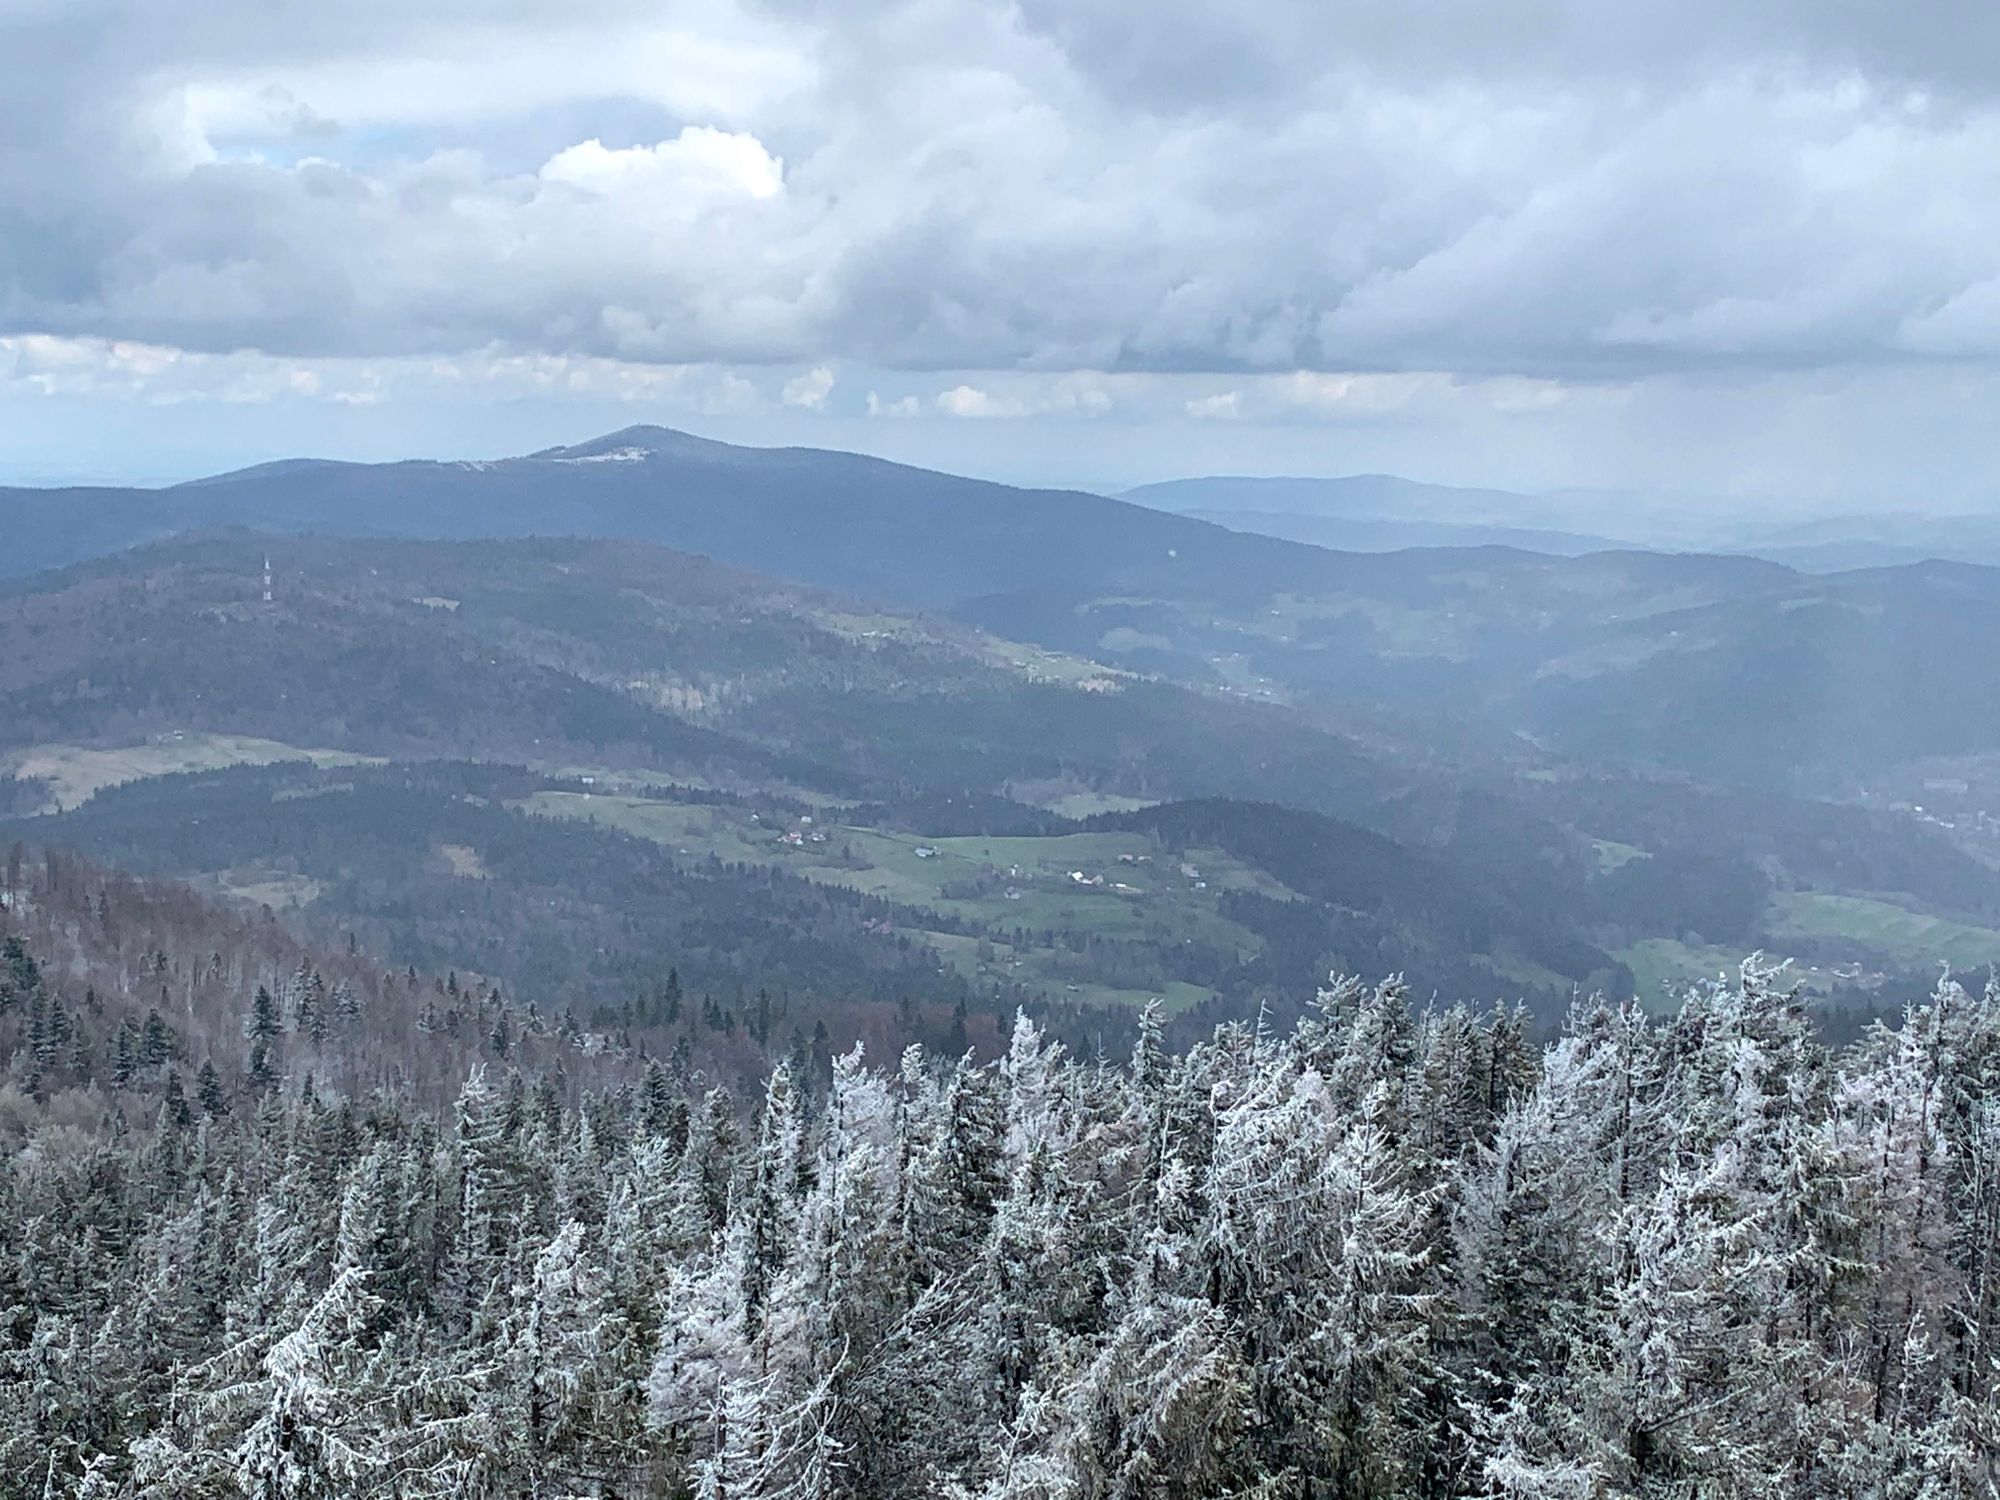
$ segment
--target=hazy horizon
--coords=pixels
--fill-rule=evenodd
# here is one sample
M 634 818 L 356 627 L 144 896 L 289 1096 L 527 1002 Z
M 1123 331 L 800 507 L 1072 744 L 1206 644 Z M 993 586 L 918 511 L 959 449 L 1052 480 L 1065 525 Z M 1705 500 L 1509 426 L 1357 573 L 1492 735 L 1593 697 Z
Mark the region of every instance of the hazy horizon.
M 1630 501 L 1669 511 L 1686 506 L 1695 529 L 1901 515 L 1937 517 L 2000 514 L 2000 501 L 1974 497 L 1962 501 L 1908 493 L 1817 497 L 1767 495 L 1738 508 L 1736 497 L 1630 484 L 1510 484 L 1459 473 L 1456 469 L 1306 468 L 1313 455 L 1302 451 L 1300 466 L 1286 467 L 1282 454 L 1220 454 L 1241 459 L 1240 467 L 1138 468 L 1106 478 L 1025 461 L 1004 445 L 896 442 L 861 428 L 846 442 L 832 423 L 764 431 L 754 425 L 709 418 L 608 420 L 630 412 L 609 412 L 605 426 L 581 427 L 565 413 L 537 413 L 532 426 L 516 426 L 514 446 L 451 446 L 448 437 L 427 441 L 412 433 L 405 448 L 353 442 L 318 448 L 260 446 L 186 452 L 173 467 L 157 467 L 162 452 L 134 453 L 126 466 L 91 467 L 92 449 L 67 467 L 0 471 L 0 487 L 43 489 L 112 487 L 154 490 L 291 458 L 366 463 L 505 459 L 588 440 L 632 426 L 659 426 L 750 448 L 801 447 L 853 453 L 1022 488 L 1074 490 L 1117 498 L 1140 498 L 1134 492 L 1177 481 L 1227 479 L 1332 481 L 1387 477 L 1446 488 L 1518 494 L 1524 500 Z M 1494 521 L 1532 527 L 1549 519 L 1526 511 Z M 1606 514 L 1602 529 L 1616 537 L 1620 518 Z

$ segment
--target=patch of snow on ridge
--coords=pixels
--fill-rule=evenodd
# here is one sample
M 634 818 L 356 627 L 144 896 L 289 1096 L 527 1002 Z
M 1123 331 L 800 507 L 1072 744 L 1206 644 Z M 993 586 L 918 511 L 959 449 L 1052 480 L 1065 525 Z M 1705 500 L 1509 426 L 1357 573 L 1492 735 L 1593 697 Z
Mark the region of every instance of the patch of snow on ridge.
M 602 452 L 572 456 L 557 456 L 552 461 L 571 464 L 580 464 L 604 462 L 629 462 L 644 461 L 651 456 L 650 451 L 642 447 L 628 446 Z

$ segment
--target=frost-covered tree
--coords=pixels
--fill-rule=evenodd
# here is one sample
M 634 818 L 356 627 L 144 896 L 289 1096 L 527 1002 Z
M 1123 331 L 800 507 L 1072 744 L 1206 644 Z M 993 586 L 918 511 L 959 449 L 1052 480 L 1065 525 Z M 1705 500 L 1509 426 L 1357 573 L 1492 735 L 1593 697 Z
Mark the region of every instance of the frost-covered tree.
M 1024 1014 L 997 1059 L 907 1052 L 889 1069 L 803 1045 L 742 1103 L 683 1057 L 662 1065 L 464 980 L 434 986 L 275 956 L 176 955 L 132 938 L 135 994 L 122 1015 L 49 1005 L 64 969 L 20 951 L 0 1031 L 50 1087 L 6 1096 L 19 1147 L 0 1160 L 0 1495 L 689 1497 L 744 1500 L 1307 1497 L 1317 1500 L 1740 1500 L 1991 1500 L 2000 1482 L 2000 996 L 1946 982 L 1897 1023 L 1830 1050 L 1781 972 L 1756 961 L 1664 1018 L 1589 998 L 1537 1045 L 1517 1012 L 1411 1006 L 1398 985 L 1334 980 L 1296 1028 L 1231 1023 L 1175 1055 L 1154 1015 L 1127 1061 L 1072 1058 Z M 443 1071 L 358 1077 L 351 1063 L 387 1016 Z M 162 977 L 204 976 L 227 1027 L 176 1018 L 145 1033 Z M 103 1119 L 56 1096 L 86 1032 Z M 270 973 L 290 974 L 266 1003 L 244 993 Z M 243 1021 L 260 1054 L 241 1059 L 227 1037 Z M 512 1039 L 503 1060 L 486 1043 L 501 1014 Z

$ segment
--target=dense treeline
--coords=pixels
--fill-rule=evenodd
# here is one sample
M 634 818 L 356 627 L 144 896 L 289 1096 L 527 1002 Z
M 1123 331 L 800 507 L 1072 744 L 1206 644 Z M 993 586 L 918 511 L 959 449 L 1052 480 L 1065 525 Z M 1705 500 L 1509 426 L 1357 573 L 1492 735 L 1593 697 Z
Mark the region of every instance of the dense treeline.
M 870 934 L 869 920 L 908 927 L 912 914 L 873 897 L 775 872 L 680 862 L 659 846 L 591 824 L 526 816 L 502 804 L 558 782 L 520 770 L 451 762 L 326 771 L 294 764 L 155 778 L 108 789 L 66 815 L 0 824 L 0 837 L 59 842 L 117 867 L 167 874 L 253 866 L 306 876 L 318 884 L 310 918 L 360 933 L 367 947 L 419 969 L 477 968 L 518 991 L 556 997 L 581 1009 L 621 997 L 677 964 L 687 984 L 724 993 L 759 988 L 888 1001 L 918 994 L 947 1002 L 974 998 L 971 988 L 912 938 Z M 452 879 L 438 851 L 442 843 L 479 850 L 479 877 Z
M 214 904 L 176 883 L 133 878 L 58 850 L 32 851 L 17 845 L 0 862 L 0 946 L 13 988 L 0 988 L 0 1088 L 0 1142 L 12 1143 L 43 1110 L 65 1120 L 151 1119 L 167 1090 L 211 1073 L 225 1090 L 285 1073 L 349 1097 L 391 1091 L 430 1108 L 450 1105 L 472 1064 L 483 1059 L 556 1074 L 577 1088 L 627 1082 L 650 1057 L 752 1092 L 776 1058 L 790 1057 L 803 1077 L 855 1042 L 891 1054 L 910 1042 L 995 1054 L 1004 1040 L 1004 1017 L 950 1001 L 802 995 L 769 986 L 705 990 L 663 957 L 661 973 L 610 1000 L 578 1005 L 471 972 L 384 966 L 352 934 L 335 943 L 307 942 L 272 916 Z
M 537 1034 L 531 1046 L 431 1033 L 439 1062 L 404 1076 L 316 1066 L 315 1026 L 376 1025 L 370 1006 L 438 1008 L 429 986 L 396 999 L 393 984 L 299 1009 L 311 979 L 259 996 L 249 979 L 292 956 L 279 945 L 202 994 L 205 1041 L 250 1061 L 182 1085 L 190 1056 L 142 1062 L 152 1082 L 136 1091 L 50 1084 L 49 1001 L 74 955 L 43 953 L 16 936 L 0 970 L 15 1135 L 0 1174 L 0 1487 L 12 1493 L 173 1496 L 1990 1496 L 2000 1475 L 2000 995 L 1944 983 L 1897 1028 L 1833 1053 L 1817 1040 L 1797 996 L 1758 966 L 1657 1023 L 1629 1006 L 1583 1002 L 1545 1048 L 1531 1046 L 1520 1018 L 1459 1008 L 1413 1011 L 1401 985 L 1335 981 L 1289 1033 L 1225 1025 L 1179 1056 L 1154 1017 L 1123 1066 L 1069 1056 L 1024 1016 L 999 1059 L 858 1048 L 839 1058 L 787 1054 L 769 1070 L 759 1101 L 731 1094 L 699 1059 L 621 1057 L 603 1039 Z M 65 926 L 13 899 L 45 951 Z
M 1148 831 L 1166 851 L 1213 844 L 1278 873 L 1306 902 L 1224 893 L 1223 910 L 1260 939 L 1263 951 L 1204 943 L 1164 917 L 1138 938 L 991 927 L 766 868 L 677 859 L 673 850 L 581 820 L 528 817 L 506 805 L 548 787 L 585 788 L 518 768 L 436 761 L 412 765 L 318 769 L 297 763 L 151 778 L 107 789 L 55 818 L 0 819 L 0 837 L 55 840 L 119 867 L 160 873 L 251 868 L 311 879 L 315 898 L 300 920 L 358 933 L 367 948 L 419 969 L 471 968 L 580 1011 L 621 1000 L 678 966 L 685 984 L 723 996 L 765 988 L 807 997 L 890 1003 L 917 996 L 1008 1016 L 1025 1001 L 1072 1043 L 1106 1031 L 1127 1046 L 1129 1022 L 1067 1014 L 1042 991 L 946 968 L 916 932 L 941 930 L 1050 950 L 1066 978 L 1161 993 L 1177 980 L 1212 987 L 1219 997 L 1175 1034 L 1183 1042 L 1268 1003 L 1288 1021 L 1310 1003 L 1316 971 L 1403 972 L 1419 993 L 1520 995 L 1545 1026 L 1561 1017 L 1571 986 L 1499 975 L 1475 954 L 1504 946 L 1558 973 L 1596 974 L 1610 993 L 1629 993 L 1631 977 L 1606 956 L 1535 915 L 1517 893 L 1497 897 L 1437 857 L 1411 855 L 1358 828 L 1265 804 L 1179 803 L 1081 826 Z M 438 849 L 447 843 L 479 851 L 479 878 L 452 878 Z M 974 828 L 991 809 L 965 798 L 957 807 Z M 934 798 L 920 807 L 921 826 L 955 805 Z M 784 811 L 781 799 L 735 797 L 735 804 Z M 1038 814 L 1049 832 L 1080 826 Z
M 1519 953 L 1559 974 L 1587 976 L 1585 988 L 1629 995 L 1633 979 L 1628 969 L 1576 936 L 1576 902 L 1566 909 L 1542 874 L 1531 867 L 1506 884 L 1469 877 L 1442 854 L 1407 849 L 1365 828 L 1271 804 L 1201 798 L 1095 818 L 1085 826 L 1146 831 L 1176 847 L 1209 843 L 1226 849 L 1322 906 L 1321 925 L 1336 926 L 1341 956 L 1373 957 L 1367 945 L 1402 954 L 1444 983 L 1477 984 L 1466 954 Z M 1245 909 L 1240 918 L 1260 932 L 1270 920 Z M 1365 971 L 1367 964 L 1350 960 L 1349 967 Z M 1381 967 L 1407 967 L 1393 959 Z

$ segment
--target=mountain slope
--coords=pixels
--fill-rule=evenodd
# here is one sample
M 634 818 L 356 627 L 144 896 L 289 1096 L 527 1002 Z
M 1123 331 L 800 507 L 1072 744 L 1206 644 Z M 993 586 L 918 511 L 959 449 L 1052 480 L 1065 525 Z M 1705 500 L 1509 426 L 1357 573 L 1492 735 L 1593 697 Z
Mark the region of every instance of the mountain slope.
M 1327 515 L 1261 510 L 1195 509 L 1180 513 L 1233 529 L 1339 550 L 1366 552 L 1388 552 L 1417 547 L 1469 548 L 1506 547 L 1558 556 L 1574 556 L 1629 547 L 1631 543 L 1595 535 L 1511 525 L 1388 517 Z
M 1501 722 L 1546 710 L 1550 742 L 1636 727 L 1606 755 L 1708 744 L 1669 717 L 1672 704 L 1706 694 L 1703 650 L 1635 706 L 1656 643 L 1735 610 L 1784 622 L 1797 577 L 1758 561 L 1609 553 L 1579 560 L 1430 553 L 1393 556 L 1339 608 L 1375 612 L 1366 646 L 1298 629 L 1303 616 L 1156 600 L 1144 626 L 1249 642 L 1259 670 L 1286 671 L 1304 709 L 1108 670 L 1089 659 L 644 545 L 586 540 L 431 542 L 235 533 L 192 535 L 0 588 L 0 767 L 59 779 L 69 813 L 12 821 L 11 837 L 76 842 L 107 859 L 338 917 L 410 961 L 575 984 L 593 1002 L 679 955 L 720 982 L 749 982 L 742 954 L 801 987 L 816 967 L 857 991 L 1140 998 L 1167 990 L 1186 1006 L 1254 1004 L 1270 969 L 1406 967 L 1441 984 L 1558 996 L 1592 980 L 1623 984 L 1612 953 L 1645 939 L 1756 943 L 1774 890 L 1906 899 L 1914 910 L 1978 919 L 2000 910 L 1993 873 L 1926 824 L 1782 798 L 1698 804 L 1676 783 L 1598 774 L 1523 741 L 1510 760 L 1468 769 L 1413 737 L 1359 743 L 1316 722 L 1316 696 L 1429 692 Z M 1196 799 L 1222 812 L 1135 818 L 1116 832 L 1233 871 L 1212 887 L 1152 891 L 1107 848 L 1051 814 Z M 0 778 L 0 814 L 31 812 L 58 790 Z M 1142 606 L 1099 598 L 1063 616 L 1103 634 L 1092 613 Z M 1702 899 L 1665 899 L 1667 871 L 1689 871 Z M 1056 840 L 1006 854 L 943 840 Z M 1600 867 L 1609 843 L 1638 865 L 1609 879 Z M 1846 582 L 1894 596 L 1907 577 Z
M 439 755 L 619 767 L 761 786 L 779 781 L 842 795 L 877 797 L 914 788 L 995 793 L 1011 780 L 1068 778 L 1080 788 L 1149 798 L 1189 793 L 1264 796 L 1349 812 L 1407 785 L 1342 738 L 1265 707 L 1112 673 L 1081 658 L 1015 644 L 947 620 L 870 605 L 659 548 L 596 541 L 424 542 L 278 538 L 235 532 L 183 538 L 0 588 L 0 749 L 44 743 L 120 744 L 163 731 L 202 731 L 392 757 Z M 260 600 L 264 557 L 274 557 L 274 601 Z
M 497 461 L 268 465 L 165 491 L 0 491 L 0 523 L 18 541 L 5 566 L 15 573 L 50 566 L 176 530 L 233 524 L 366 535 L 445 538 L 576 535 L 649 540 L 791 578 L 900 602 L 935 607 L 978 595 L 1046 584 L 1230 594 L 1339 573 L 1343 561 L 1295 544 L 1258 538 L 1081 492 L 1022 490 L 842 452 L 805 449 L 747 449 L 654 427 L 634 427 L 582 444 Z M 79 511 L 94 517 L 86 535 L 73 527 Z
M 408 962 L 472 964 L 521 982 L 614 985 L 650 947 L 728 976 L 727 950 L 762 953 L 764 968 L 801 987 L 812 967 L 759 910 L 821 943 L 821 969 L 858 985 L 876 971 L 838 925 L 876 920 L 971 968 L 967 944 L 1001 941 L 1022 971 L 979 972 L 979 992 L 1157 991 L 1243 1000 L 1259 983 L 1249 964 L 1269 928 L 1307 971 L 1335 953 L 1397 963 L 1439 981 L 1509 983 L 1479 961 L 1497 929 L 1437 925 L 1385 885 L 1389 905 L 1306 916 L 1267 905 L 1228 919 L 1177 888 L 1151 899 L 1129 881 L 1069 879 L 1111 858 L 1095 845 L 1008 897 L 1006 869 L 1027 855 L 972 859 L 956 888 L 929 879 L 953 861 L 907 867 L 893 837 L 1042 830 L 1024 797 L 1113 805 L 1181 797 L 1244 798 L 1401 824 L 1460 797 L 1417 765 L 1390 766 L 1282 709 L 1108 672 L 1091 663 L 653 547 L 590 541 L 433 542 L 363 541 L 226 532 L 181 538 L 0 588 L 0 763 L 67 772 L 72 811 L 13 824 L 16 836 L 75 842 L 104 859 L 342 915 Z M 1551 992 L 1617 970 L 1550 898 L 1521 938 L 1541 964 L 1527 987 Z M 1471 910 L 1482 874 L 1441 839 L 1428 882 Z M 1331 820 L 1302 824 L 1296 837 L 1394 851 L 1392 840 Z M 1527 834 L 1579 879 L 1588 844 L 1551 825 Z M 827 906 L 786 879 L 880 895 L 890 906 Z M 189 772 L 87 796 L 93 785 L 180 768 Z M 836 837 L 808 858 L 809 808 Z M 616 831 L 664 845 L 644 855 L 605 843 Z M 885 960 L 875 986 L 925 972 Z M 437 763 L 472 760 L 528 768 L 486 773 Z M 745 899 L 763 878 L 779 879 L 770 902 Z M 228 769 L 229 759 L 297 763 Z
M 1926 563 L 1805 580 L 1779 594 L 1723 602 L 1598 629 L 1567 652 L 1552 656 L 1517 691 L 1509 711 L 1571 752 L 1597 760 L 1645 761 L 1724 781 L 1779 786 L 1835 774 L 1859 775 L 1921 757 L 2000 752 L 2000 664 L 1991 647 L 2000 639 L 2000 570 L 1962 564 Z
M 1501 546 L 1340 553 L 1087 494 L 1021 490 L 836 452 L 741 447 L 644 426 L 518 458 L 472 463 L 278 463 L 164 491 L 12 491 L 0 497 L 6 568 L 101 550 L 129 537 L 216 523 L 447 539 L 565 535 L 657 540 L 728 563 L 908 609 L 940 611 L 999 637 L 1248 699 L 1297 706 L 1346 731 L 1365 729 L 1396 749 L 1440 745 L 1511 769 L 1548 754 L 1774 787 L 1814 785 L 1926 755 L 2000 751 L 2000 725 L 1960 699 L 1983 692 L 1984 634 L 2000 574 L 1909 569 L 1874 575 L 1809 576 L 1755 557 L 1615 551 L 1565 557 Z M 648 739 L 610 699 L 652 672 L 644 657 L 563 659 L 575 636 L 537 625 L 525 603 L 496 643 L 472 627 L 478 608 L 432 627 L 502 646 L 540 669 L 571 673 L 583 688 L 532 677 L 472 691 L 485 662 L 466 644 L 464 694 L 510 705 L 481 728 L 503 737 L 518 723 L 531 747 L 553 714 L 578 723 L 596 711 L 535 698 L 565 692 L 601 701 L 590 744 Z M 883 694 L 864 683 L 824 718 L 849 774 L 905 775 L 909 687 Z M 964 714 L 956 738 L 968 780 L 986 780 L 1028 743 L 1044 687 L 1017 670 L 1006 711 Z M 1223 794 L 1298 802 L 1303 742 L 1295 719 L 1273 730 L 1272 783 L 1209 758 L 1194 785 L 1183 770 L 1137 795 Z M 1158 684 L 1130 685 L 1115 709 L 1092 710 L 1085 757 L 1099 767 L 1119 754 L 1113 741 L 1175 712 L 1214 717 L 1217 699 L 1162 698 Z M 1367 479 L 1352 505 L 1470 516 L 1519 498 Z M 783 698 L 792 678 L 766 680 L 740 707 L 769 753 L 802 754 L 815 730 Z M 362 638 L 302 625 L 295 658 L 347 691 L 368 692 Z M 173 646 L 216 679 L 208 692 L 248 696 L 219 621 Z M 112 690 L 144 696 L 163 665 L 129 655 L 136 678 L 60 701 L 108 714 Z M 387 639 L 408 627 L 409 598 L 451 591 L 416 579 L 376 626 Z M 417 709 L 453 688 L 415 675 L 395 691 Z M 58 703 L 29 696 L 16 706 L 36 722 L 56 723 Z M 1729 713 L 1727 745 L 1684 728 Z M 775 631 L 762 647 L 796 656 L 800 638 Z M 580 598 L 542 579 L 516 593 Z M 1060 774 L 1067 751 L 1053 748 L 1036 774 Z M 1255 495 L 1290 494 L 1289 481 L 1266 481 Z M 1939 660 L 1968 664 L 1962 687 Z M 709 691 L 673 680 L 663 691 Z M 1187 753 L 1192 735 L 1166 736 Z

